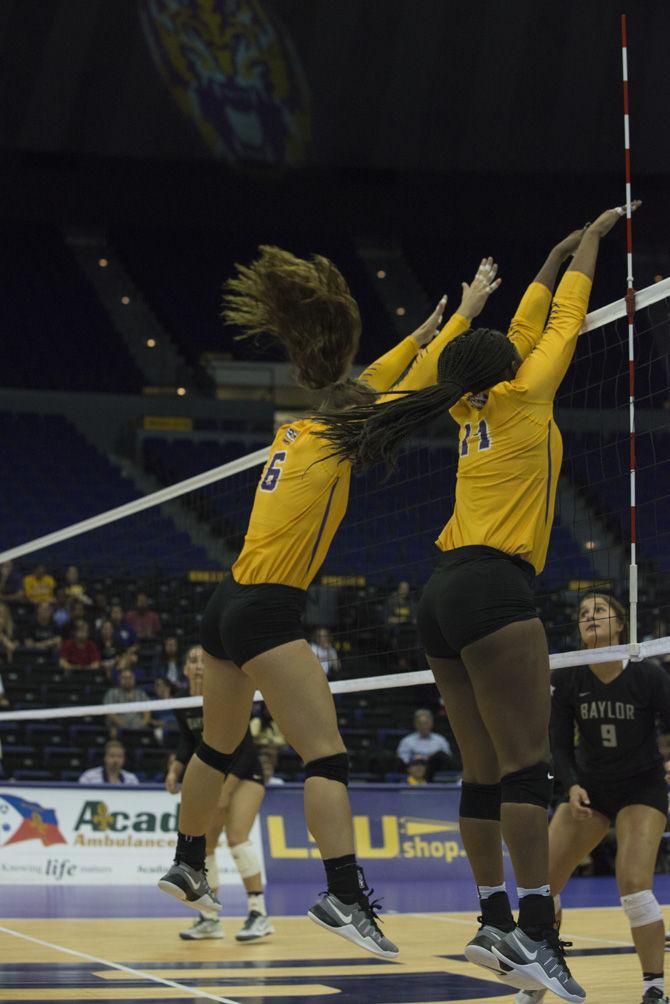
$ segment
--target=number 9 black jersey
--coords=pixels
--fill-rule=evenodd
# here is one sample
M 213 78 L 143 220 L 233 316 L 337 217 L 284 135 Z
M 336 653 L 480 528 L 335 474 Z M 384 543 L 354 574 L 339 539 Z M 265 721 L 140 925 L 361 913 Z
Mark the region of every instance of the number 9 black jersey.
M 660 719 L 665 731 L 670 731 L 670 678 L 667 672 L 648 660 L 635 663 L 629 662 L 618 677 L 607 684 L 600 681 L 588 666 L 566 667 L 553 671 L 552 679 L 551 743 L 555 772 L 567 792 L 571 786 L 591 778 L 597 781 L 625 779 L 661 766 L 662 760 L 657 744 L 656 721 Z

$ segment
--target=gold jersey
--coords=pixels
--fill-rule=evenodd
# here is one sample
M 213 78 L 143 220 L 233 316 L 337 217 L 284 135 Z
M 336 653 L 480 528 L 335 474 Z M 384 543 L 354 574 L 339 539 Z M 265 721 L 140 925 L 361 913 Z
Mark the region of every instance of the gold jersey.
M 320 426 L 317 418 L 308 418 L 283 425 L 277 432 L 259 481 L 243 548 L 232 568 L 233 579 L 242 584 L 275 583 L 307 589 L 324 561 L 336 531 L 345 515 L 349 494 L 351 463 L 334 457 L 327 458 L 333 447 L 318 437 Z M 365 370 L 360 378 L 380 394 L 395 385 L 396 389 L 414 389 L 434 383 L 439 352 L 446 342 L 468 328 L 468 322 L 457 313 L 428 347 L 420 352 L 414 339 L 409 336 Z M 412 362 L 406 376 L 396 383 Z
M 544 568 L 554 514 L 555 498 L 562 457 L 562 439 L 553 416 L 553 399 L 573 357 L 577 339 L 587 310 L 592 281 L 580 272 L 567 271 L 557 289 L 547 327 L 542 330 L 552 295 L 544 286 L 533 282 L 521 303 L 509 332 L 524 360 L 513 380 L 498 384 L 486 394 L 465 397 L 450 410 L 459 427 L 459 452 L 454 513 L 435 543 L 443 552 L 466 545 L 486 545 L 530 561 L 539 575 Z

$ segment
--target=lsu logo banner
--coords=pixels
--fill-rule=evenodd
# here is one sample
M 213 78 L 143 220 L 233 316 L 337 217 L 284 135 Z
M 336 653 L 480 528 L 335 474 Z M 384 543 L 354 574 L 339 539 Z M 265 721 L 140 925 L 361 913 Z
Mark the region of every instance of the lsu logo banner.
M 371 881 L 393 880 L 413 881 L 472 878 L 459 832 L 458 819 L 460 792 L 459 787 L 431 785 L 418 787 L 367 784 L 350 788 L 353 815 L 356 854 Z M 301 787 L 268 787 L 263 807 L 263 839 L 268 881 L 321 881 L 322 867 L 318 850 L 304 823 Z

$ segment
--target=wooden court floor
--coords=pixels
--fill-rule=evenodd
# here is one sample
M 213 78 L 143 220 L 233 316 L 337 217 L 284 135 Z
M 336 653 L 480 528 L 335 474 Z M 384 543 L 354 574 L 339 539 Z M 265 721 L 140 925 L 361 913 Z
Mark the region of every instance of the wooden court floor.
M 166 919 L 0 919 L 0 1002 L 99 1001 L 104 1002 L 209 1001 L 286 1004 L 321 1004 L 335 998 L 342 1004 L 462 1004 L 474 1001 L 513 1000 L 513 992 L 466 962 L 460 953 L 474 929 L 474 915 L 462 913 L 385 915 L 385 930 L 402 948 L 398 961 L 379 960 L 318 929 L 309 920 L 297 917 L 275 917 L 276 935 L 254 945 L 238 945 L 233 938 L 240 921 L 224 918 L 225 940 L 194 943 L 180 941 L 177 933 L 192 920 Z M 632 953 L 629 930 L 620 907 L 566 910 L 564 936 L 574 942 L 570 965 L 594 1004 L 639 1004 L 642 995 L 638 961 Z

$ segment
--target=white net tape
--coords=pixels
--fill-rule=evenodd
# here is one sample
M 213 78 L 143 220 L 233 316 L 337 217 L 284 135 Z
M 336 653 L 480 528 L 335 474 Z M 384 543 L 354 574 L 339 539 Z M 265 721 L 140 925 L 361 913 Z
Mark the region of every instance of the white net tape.
M 4 712 L 0 713 L 0 721 L 45 720 L 149 711 L 169 711 L 185 708 L 201 707 L 203 697 L 184 697 L 170 699 L 69 707 Z M 434 675 L 429 669 L 411 672 L 329 682 L 330 688 L 334 695 L 372 691 L 421 685 L 434 684 Z M 635 661 L 660 655 L 670 652 L 670 636 L 643 642 L 636 646 L 622 645 L 605 647 L 589 651 L 588 660 L 590 664 L 603 663 L 629 658 Z M 585 652 L 581 650 L 572 652 L 550 655 L 551 670 L 561 667 L 582 665 L 585 660 Z M 254 701 L 264 700 L 261 691 L 256 691 Z

